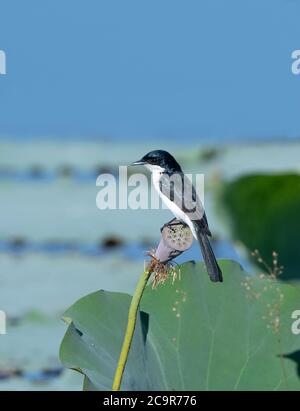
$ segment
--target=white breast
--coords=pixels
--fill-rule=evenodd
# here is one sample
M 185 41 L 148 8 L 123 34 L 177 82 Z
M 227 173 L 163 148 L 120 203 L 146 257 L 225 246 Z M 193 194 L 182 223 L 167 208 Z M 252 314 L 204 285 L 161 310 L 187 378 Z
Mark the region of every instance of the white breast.
M 197 238 L 197 236 L 192 222 L 191 221 L 183 211 L 173 202 L 166 196 L 161 192 L 159 182 L 161 176 L 162 170 L 158 170 L 158 169 L 155 170 L 151 169 L 152 173 L 152 182 L 155 189 L 158 193 L 165 205 L 167 206 L 177 219 L 182 221 L 189 226 L 195 238 Z

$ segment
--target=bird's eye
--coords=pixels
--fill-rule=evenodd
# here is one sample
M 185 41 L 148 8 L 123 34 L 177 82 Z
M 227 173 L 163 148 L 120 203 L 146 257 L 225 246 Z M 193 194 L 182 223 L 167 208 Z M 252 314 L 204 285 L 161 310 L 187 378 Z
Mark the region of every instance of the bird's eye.
M 157 158 L 153 158 L 152 161 L 155 165 L 158 161 L 158 159 Z

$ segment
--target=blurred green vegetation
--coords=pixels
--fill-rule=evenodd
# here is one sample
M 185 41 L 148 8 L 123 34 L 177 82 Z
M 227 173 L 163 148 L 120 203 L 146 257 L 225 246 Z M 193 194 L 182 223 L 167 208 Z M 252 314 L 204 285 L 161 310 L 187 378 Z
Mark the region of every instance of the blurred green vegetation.
M 299 251 L 300 215 L 300 176 L 296 174 L 280 174 L 274 175 L 256 174 L 240 177 L 225 186 L 222 195 L 226 210 L 229 216 L 231 229 L 233 238 L 242 242 L 246 247 L 249 254 L 257 248 L 262 257 L 268 264 L 272 265 L 272 252 L 276 251 L 279 255 L 279 261 L 284 267 L 284 271 L 280 278 L 284 280 L 296 279 L 300 280 L 300 255 Z

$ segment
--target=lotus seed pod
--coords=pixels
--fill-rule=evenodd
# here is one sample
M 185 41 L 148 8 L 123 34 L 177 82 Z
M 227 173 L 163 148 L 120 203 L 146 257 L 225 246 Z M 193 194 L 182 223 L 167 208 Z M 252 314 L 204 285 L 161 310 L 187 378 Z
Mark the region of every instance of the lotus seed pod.
M 185 225 L 176 220 L 169 224 L 164 226 L 162 232 L 162 237 L 158 246 L 155 253 L 155 256 L 160 262 L 165 263 L 175 258 L 179 255 L 186 250 L 191 247 L 193 240 L 193 236 L 191 230 Z
M 169 247 L 182 252 L 190 248 L 192 244 L 193 240 L 193 236 L 191 231 L 189 227 L 175 220 L 173 223 L 164 227 L 162 233 L 162 237 L 165 242 Z

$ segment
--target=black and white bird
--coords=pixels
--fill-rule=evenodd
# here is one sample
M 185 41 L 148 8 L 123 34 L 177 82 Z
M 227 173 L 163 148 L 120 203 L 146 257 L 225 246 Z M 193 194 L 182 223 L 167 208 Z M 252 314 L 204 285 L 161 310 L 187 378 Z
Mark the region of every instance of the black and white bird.
M 174 215 L 176 219 L 188 225 L 194 236 L 199 242 L 203 257 L 210 279 L 214 282 L 223 282 L 222 273 L 216 259 L 209 240 L 211 234 L 203 206 L 190 180 L 185 176 L 179 164 L 171 154 L 163 150 L 156 150 L 148 153 L 140 160 L 133 163 L 132 165 L 145 165 L 151 172 L 153 185 L 164 203 Z

